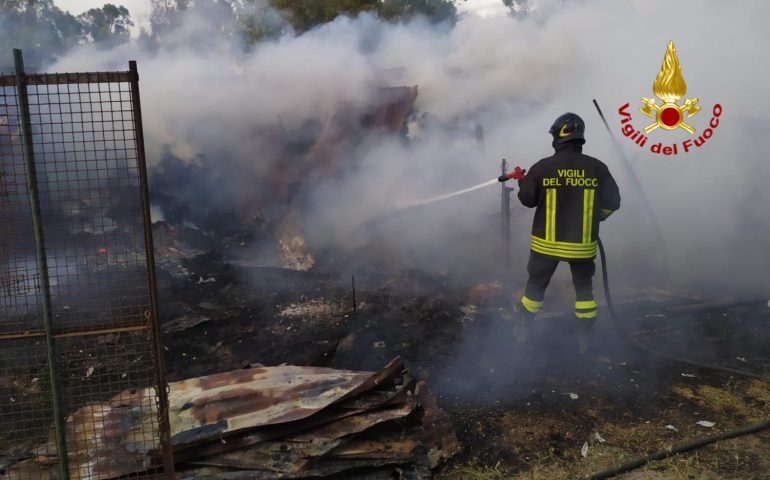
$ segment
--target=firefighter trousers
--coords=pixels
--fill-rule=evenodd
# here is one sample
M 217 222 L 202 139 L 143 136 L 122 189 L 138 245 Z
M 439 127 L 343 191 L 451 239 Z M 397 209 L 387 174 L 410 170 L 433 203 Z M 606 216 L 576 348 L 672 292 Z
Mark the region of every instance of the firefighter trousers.
M 529 276 L 525 292 L 521 302 L 525 310 L 531 314 L 535 314 L 542 309 L 545 292 L 553 274 L 561 260 L 544 256 L 531 251 L 527 267 Z M 576 293 L 576 300 L 574 310 L 575 316 L 580 319 L 591 320 L 597 318 L 598 308 L 593 296 L 592 278 L 595 273 L 595 266 L 594 259 L 582 260 L 568 261 L 571 270 L 573 283 Z

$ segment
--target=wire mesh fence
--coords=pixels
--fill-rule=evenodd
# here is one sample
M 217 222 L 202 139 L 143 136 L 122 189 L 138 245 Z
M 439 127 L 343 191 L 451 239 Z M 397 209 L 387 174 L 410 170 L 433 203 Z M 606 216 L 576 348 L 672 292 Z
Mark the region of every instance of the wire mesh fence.
M 165 381 L 157 325 L 154 278 L 137 76 L 134 62 L 126 72 L 25 75 L 19 62 L 15 75 L 0 75 L 0 397 L 0 479 L 145 477 L 165 469 L 167 478 L 173 475 L 168 440 Z

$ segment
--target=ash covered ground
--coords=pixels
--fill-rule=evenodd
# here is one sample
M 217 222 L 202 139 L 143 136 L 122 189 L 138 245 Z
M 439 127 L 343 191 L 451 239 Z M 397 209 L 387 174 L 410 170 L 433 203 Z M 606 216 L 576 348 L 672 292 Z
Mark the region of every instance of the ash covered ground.
M 615 326 L 603 306 L 588 355 L 577 354 L 575 320 L 570 316 L 571 284 L 557 279 L 549 290 L 550 308 L 538 319 L 526 343 L 517 343 L 513 335 L 512 297 L 521 280 L 511 275 L 485 279 L 409 268 L 400 263 L 366 262 L 363 253 L 352 263 L 328 253 L 320 254 L 311 272 L 259 265 L 243 259 L 249 242 L 231 238 L 212 249 L 187 251 L 180 241 L 183 232 L 165 224 L 155 224 L 162 327 L 170 381 L 253 365 L 313 365 L 355 370 L 378 370 L 396 355 L 402 357 L 409 371 L 425 380 L 453 421 L 463 451 L 437 473 L 438 478 L 575 478 L 669 446 L 762 420 L 770 416 L 770 391 L 766 382 L 688 366 L 639 351 Z M 770 336 L 770 313 L 763 304 L 703 305 L 703 298 L 658 289 L 619 287 L 616 301 L 622 322 L 641 343 L 666 353 L 760 373 L 770 368 L 766 346 Z M 769 474 L 767 432 L 719 444 L 692 455 L 653 464 L 626 478 L 765 478 Z M 510 272 L 525 268 L 514 260 Z M 712 427 L 700 426 L 699 421 L 714 422 Z

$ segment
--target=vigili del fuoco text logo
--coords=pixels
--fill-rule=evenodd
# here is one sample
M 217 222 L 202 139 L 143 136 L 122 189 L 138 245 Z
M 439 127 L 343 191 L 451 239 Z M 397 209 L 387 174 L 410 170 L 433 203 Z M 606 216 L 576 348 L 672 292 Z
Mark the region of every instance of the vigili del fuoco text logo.
M 656 99 L 642 98 L 642 104 L 639 110 L 654 121 L 641 129 L 637 129 L 632 123 L 630 104 L 626 103 L 618 109 L 622 133 L 641 148 L 645 148 L 650 138 L 646 135 L 658 129 L 669 131 L 681 129 L 693 136 L 680 142 L 668 143 L 661 141 L 650 145 L 649 149 L 653 154 L 672 155 L 684 154 L 703 146 L 714 133 L 719 124 L 719 118 L 722 113 L 722 106 L 718 103 L 712 107 L 712 116 L 707 127 L 698 134 L 695 127 L 688 123 L 689 118 L 695 116 L 702 109 L 697 104 L 699 98 L 687 98 L 680 105 L 679 100 L 685 96 L 687 88 L 673 42 L 669 41 L 660 71 L 653 84 L 653 93 L 663 104 L 658 104 Z

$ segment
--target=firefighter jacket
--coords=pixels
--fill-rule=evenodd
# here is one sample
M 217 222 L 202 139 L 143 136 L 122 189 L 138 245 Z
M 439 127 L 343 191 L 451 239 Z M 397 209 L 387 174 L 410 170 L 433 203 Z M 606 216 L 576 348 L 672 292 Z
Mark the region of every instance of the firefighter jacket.
M 593 259 L 596 255 L 599 223 L 620 207 L 619 189 L 605 164 L 595 158 L 582 154 L 582 143 L 568 142 L 557 146 L 554 155 L 537 162 L 519 183 L 518 197 L 523 205 L 530 208 L 536 207 L 531 236 L 531 251 L 562 260 Z

